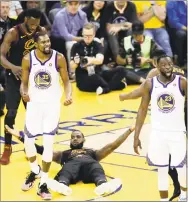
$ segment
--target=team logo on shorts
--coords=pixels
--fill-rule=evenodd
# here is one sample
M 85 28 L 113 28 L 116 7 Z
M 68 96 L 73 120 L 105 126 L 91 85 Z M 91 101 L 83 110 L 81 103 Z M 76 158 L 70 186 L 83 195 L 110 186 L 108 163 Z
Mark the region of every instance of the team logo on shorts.
M 46 89 L 50 87 L 51 85 L 51 78 L 50 73 L 49 73 L 46 71 L 40 71 L 38 72 L 37 72 L 34 78 L 35 83 L 37 88 L 42 89 Z
M 167 113 L 168 113 L 174 110 L 175 101 L 173 96 L 169 94 L 165 93 L 163 94 L 162 94 L 158 97 L 157 102 L 159 108 L 162 112 Z

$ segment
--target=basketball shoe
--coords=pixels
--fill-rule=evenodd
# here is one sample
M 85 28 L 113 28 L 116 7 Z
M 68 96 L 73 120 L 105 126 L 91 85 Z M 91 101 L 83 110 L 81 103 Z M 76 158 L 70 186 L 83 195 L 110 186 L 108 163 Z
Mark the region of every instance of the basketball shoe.
M 26 178 L 25 182 L 23 183 L 25 184 L 23 184 L 21 189 L 24 191 L 28 191 L 29 190 L 33 187 L 35 180 L 36 179 L 41 177 L 41 172 L 40 174 L 41 169 L 39 165 L 39 172 L 40 173 L 36 174 L 35 173 L 31 171 Z

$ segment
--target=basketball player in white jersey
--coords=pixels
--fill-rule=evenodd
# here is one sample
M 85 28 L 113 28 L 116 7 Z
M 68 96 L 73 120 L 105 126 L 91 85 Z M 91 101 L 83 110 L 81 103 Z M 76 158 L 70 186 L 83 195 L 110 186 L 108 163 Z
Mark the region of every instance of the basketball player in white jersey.
M 27 177 L 25 182 L 22 187 L 23 192 L 32 188 L 35 180 L 41 174 L 41 178 L 37 194 L 43 199 L 48 200 L 52 198 L 47 186 L 48 174 L 52 159 L 54 136 L 57 130 L 60 116 L 62 91 L 59 79 L 59 74 L 63 82 L 66 100 L 65 99 L 64 105 L 70 105 L 72 102 L 72 90 L 67 71 L 67 67 L 65 59 L 63 55 L 51 49 L 51 45 L 49 37 L 46 33 L 38 32 L 35 39 L 36 45 L 36 50 L 31 51 L 28 55 L 24 56 L 22 63 L 22 82 L 20 91 L 24 101 L 28 102 L 27 105 L 25 125 L 25 142 L 24 142 L 26 154 L 30 162 L 31 172 Z M 42 170 L 41 172 L 37 162 L 36 155 L 35 139 L 39 134 L 43 136 L 43 140 L 44 152 L 42 156 Z
M 156 76 L 151 79 L 147 79 L 144 85 L 144 90 L 140 107 L 138 112 L 135 130 L 134 145 L 134 149 L 135 153 L 139 154 L 138 147 L 142 148 L 141 147 L 141 143 L 139 139 L 140 132 L 144 122 L 147 112 L 148 106 L 151 99 L 151 120 L 152 130 L 149 143 L 148 150 L 147 159 L 150 166 L 158 166 L 158 188 L 160 193 L 161 201 L 168 201 L 168 177 L 169 155 L 171 155 L 171 167 L 177 168 L 178 172 L 179 181 L 181 186 L 181 194 L 178 201 L 184 201 L 187 199 L 186 194 L 187 189 L 186 182 L 186 142 L 184 114 L 184 109 L 185 97 L 187 93 L 187 81 L 184 77 L 177 75 L 173 74 L 173 65 L 169 66 L 168 63 L 168 59 L 165 55 L 158 58 L 158 66 L 159 76 Z
M 157 68 L 157 59 L 158 57 L 162 56 L 167 59 L 166 60 L 168 63 L 168 65 L 173 65 L 173 73 L 176 75 L 180 75 L 186 77 L 185 71 L 178 67 L 173 64 L 173 60 L 162 51 L 158 51 L 157 55 L 154 60 L 155 60 L 155 66 L 156 68 L 153 69 L 148 73 L 147 78 L 152 78 L 159 75 L 159 72 Z M 174 187 L 174 191 L 172 196 L 170 197 L 169 201 L 172 201 L 173 199 L 178 197 L 181 193 L 180 185 L 178 179 L 178 174 L 176 168 L 171 168 L 169 164 L 169 174 L 173 182 Z M 142 83 L 138 88 L 128 93 L 121 93 L 119 96 L 120 101 L 122 101 L 132 99 L 136 99 L 142 97 L 142 96 L 144 92 L 144 83 Z M 184 113 L 185 115 L 185 123 L 187 129 L 187 106 L 185 105 Z

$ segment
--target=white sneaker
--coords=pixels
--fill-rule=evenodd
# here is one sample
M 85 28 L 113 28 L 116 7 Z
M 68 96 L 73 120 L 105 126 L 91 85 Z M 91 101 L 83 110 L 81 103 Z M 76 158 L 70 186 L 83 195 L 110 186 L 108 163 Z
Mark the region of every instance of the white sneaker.
M 183 197 L 180 195 L 178 199 L 178 201 L 187 201 L 187 197 Z
M 122 184 L 121 179 L 117 178 L 113 179 L 108 182 L 102 184 L 97 187 L 96 187 L 94 191 L 96 195 L 100 196 L 104 194 L 111 193 L 117 190 L 121 185 Z
M 64 195 L 67 196 L 71 195 L 72 193 L 72 189 L 64 184 L 63 183 L 59 183 L 58 181 L 51 179 L 49 179 L 47 183 L 49 189 L 50 188 L 51 190 Z
M 97 96 L 98 95 L 101 95 L 103 92 L 103 88 L 99 86 L 96 91 Z

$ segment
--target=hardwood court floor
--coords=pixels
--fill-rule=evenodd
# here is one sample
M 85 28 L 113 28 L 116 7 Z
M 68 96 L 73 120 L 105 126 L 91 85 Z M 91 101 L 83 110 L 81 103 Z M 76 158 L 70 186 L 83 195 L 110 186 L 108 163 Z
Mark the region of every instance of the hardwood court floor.
M 118 98 L 119 91 L 110 93 L 106 95 L 96 96 L 95 93 L 84 93 L 77 90 L 75 84 L 73 84 L 73 104 L 68 107 L 62 107 L 59 133 L 55 138 L 54 150 L 64 150 L 69 148 L 69 142 L 71 130 L 75 129 L 79 129 L 85 134 L 86 138 L 85 146 L 97 149 L 100 148 L 113 140 L 123 133 L 126 127 L 128 127 L 134 124 L 140 100 L 135 100 L 120 102 Z M 157 189 L 157 173 L 155 167 L 149 167 L 146 162 L 145 158 L 147 147 L 148 136 L 150 131 L 149 116 L 148 116 L 142 131 L 141 138 L 143 148 L 140 156 L 135 155 L 133 148 L 133 137 L 134 133 L 117 149 L 105 159 L 101 163 L 105 170 L 108 179 L 113 178 L 121 178 L 122 182 L 122 186 L 114 193 L 105 197 L 96 197 L 93 191 L 95 187 L 94 184 L 87 184 L 79 183 L 70 187 L 73 189 L 73 194 L 68 197 L 52 192 L 54 201 L 83 201 L 87 200 L 108 201 L 152 201 L 159 201 L 159 195 Z M 8 166 L 1 166 L 1 201 L 39 201 L 40 199 L 36 193 L 38 184 L 38 180 L 30 191 L 26 192 L 21 191 L 21 186 L 25 179 L 27 172 L 29 172 L 29 165 L 25 157 L 23 150 L 23 144 L 14 139 L 13 152 L 11 162 Z M 22 130 L 24 125 L 25 109 L 21 103 L 18 113 L 15 126 L 17 129 Z M 61 167 L 53 162 L 51 168 L 49 176 L 53 178 Z M 2 153 L 4 144 L 3 133 L 3 117 L 1 120 L 1 155 Z M 137 87 L 132 85 L 123 91 L 128 92 Z M 173 188 L 172 183 L 170 180 L 170 195 L 172 194 Z M 40 136 L 36 142 L 42 144 Z M 41 163 L 41 157 L 39 156 L 39 163 Z

